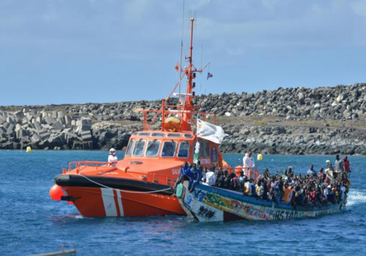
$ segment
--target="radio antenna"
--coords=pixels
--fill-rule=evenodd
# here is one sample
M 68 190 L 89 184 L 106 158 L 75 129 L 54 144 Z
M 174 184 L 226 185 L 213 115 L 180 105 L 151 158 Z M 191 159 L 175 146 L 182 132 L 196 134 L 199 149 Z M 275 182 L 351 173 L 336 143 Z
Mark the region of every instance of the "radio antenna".
M 193 12 L 193 16 L 192 16 L 195 20 L 196 22 L 197 20 L 197 12 L 195 9 Z M 195 24 L 194 29 L 197 29 L 197 22 L 196 23 L 195 21 L 194 26 Z
M 184 30 L 184 20 L 185 4 L 185 0 L 183 0 L 182 21 L 182 25 L 181 42 L 181 48 L 180 61 L 180 65 L 179 69 L 180 69 L 179 75 L 179 79 L 182 75 L 182 63 L 183 47 Z M 179 80 L 179 96 L 181 93 L 181 80 Z

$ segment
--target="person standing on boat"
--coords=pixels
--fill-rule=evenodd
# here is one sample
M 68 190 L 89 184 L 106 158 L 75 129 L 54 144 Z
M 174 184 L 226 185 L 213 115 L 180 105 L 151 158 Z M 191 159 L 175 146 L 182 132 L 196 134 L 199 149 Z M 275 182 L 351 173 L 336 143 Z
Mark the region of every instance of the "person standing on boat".
M 206 179 L 205 183 L 211 186 L 214 186 L 216 183 L 216 175 L 214 171 L 214 167 L 211 167 L 206 174 Z
M 252 156 L 252 152 L 250 151 L 247 152 L 249 153 L 246 153 L 243 159 L 243 169 L 245 176 L 249 177 L 247 178 L 252 178 L 250 177 L 249 176 L 249 172 L 254 170 L 255 166 L 255 164 L 254 160 Z
M 116 150 L 113 148 L 112 147 L 109 151 L 108 164 L 109 167 L 116 167 L 116 166 L 118 159 L 116 155 Z
M 343 161 L 341 160 L 339 155 L 336 155 L 336 159 L 335 161 L 334 168 L 335 172 L 339 173 L 342 172 L 343 172 Z
M 343 167 L 345 168 L 343 168 L 349 178 L 350 178 L 350 173 L 351 171 L 350 166 L 350 162 L 348 161 L 348 157 L 346 156 L 344 157 L 343 158 Z

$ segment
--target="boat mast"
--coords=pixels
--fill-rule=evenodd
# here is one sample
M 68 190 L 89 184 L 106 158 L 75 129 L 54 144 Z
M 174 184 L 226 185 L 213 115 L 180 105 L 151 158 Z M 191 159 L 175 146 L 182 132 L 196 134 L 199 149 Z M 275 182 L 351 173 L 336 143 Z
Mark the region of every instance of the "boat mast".
M 193 106 L 191 101 L 194 95 L 193 94 L 192 89 L 194 88 L 193 84 L 193 80 L 195 77 L 196 68 L 194 68 L 193 63 L 193 31 L 195 18 L 191 18 L 191 30 L 190 51 L 190 55 L 187 59 L 189 63 L 189 66 L 185 69 L 185 73 L 187 77 L 187 89 L 185 97 L 185 102 L 184 104 L 182 117 L 181 124 L 181 130 L 186 131 L 190 131 L 191 129 L 191 122 L 192 114 L 191 114 L 194 109 L 194 106 Z
M 191 30 L 190 49 L 190 53 L 189 57 L 184 58 L 189 62 L 189 65 L 183 69 L 179 67 L 181 73 L 183 73 L 177 83 L 168 97 L 162 100 L 162 104 L 160 110 L 155 111 L 153 110 L 136 110 L 144 113 L 144 131 L 149 130 L 152 125 L 157 118 L 160 113 L 162 115 L 161 124 L 161 131 L 165 131 L 166 129 L 164 126 L 167 115 L 171 114 L 178 115 L 180 119 L 180 126 L 179 131 L 192 131 L 191 123 L 195 123 L 192 118 L 193 113 L 205 115 L 208 114 L 214 114 L 214 123 L 216 124 L 216 113 L 201 113 L 195 112 L 195 109 L 199 109 L 201 107 L 192 105 L 192 100 L 195 95 L 193 91 L 195 87 L 195 82 L 192 81 L 196 78 L 196 73 L 202 73 L 210 63 L 209 63 L 203 68 L 198 69 L 194 66 L 193 61 L 193 31 L 195 18 L 191 18 Z M 171 96 L 173 94 L 179 97 L 180 104 L 172 106 L 166 104 Z M 187 88 L 186 93 L 180 93 L 180 84 L 185 75 L 187 78 Z M 155 115 L 149 125 L 147 123 L 147 116 L 148 112 L 155 112 Z M 178 110 L 165 110 L 166 107 L 170 108 L 171 107 L 178 108 Z M 179 93 L 173 93 L 179 85 Z

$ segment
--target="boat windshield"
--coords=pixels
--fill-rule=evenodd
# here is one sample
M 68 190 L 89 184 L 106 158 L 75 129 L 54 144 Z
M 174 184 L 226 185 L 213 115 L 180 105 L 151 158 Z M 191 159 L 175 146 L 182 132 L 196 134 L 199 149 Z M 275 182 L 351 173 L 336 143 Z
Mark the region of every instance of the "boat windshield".
M 146 153 L 146 157 L 157 157 L 158 155 L 161 143 L 161 141 L 155 140 L 151 141 L 149 141 L 147 146 Z
M 182 141 L 184 142 L 181 142 L 179 146 L 178 157 L 181 158 L 187 158 L 189 157 L 190 145 L 187 141 Z
M 177 142 L 173 141 L 165 141 L 163 147 L 161 155 L 163 157 L 174 157 L 176 149 Z
M 135 146 L 133 153 L 133 156 L 142 156 L 144 149 L 145 145 L 145 141 L 143 140 L 138 140 L 140 141 L 136 141 Z
M 133 148 L 134 140 L 130 140 L 130 142 L 126 150 L 126 151 L 125 155 L 128 156 L 132 155 L 131 154 L 132 148 Z

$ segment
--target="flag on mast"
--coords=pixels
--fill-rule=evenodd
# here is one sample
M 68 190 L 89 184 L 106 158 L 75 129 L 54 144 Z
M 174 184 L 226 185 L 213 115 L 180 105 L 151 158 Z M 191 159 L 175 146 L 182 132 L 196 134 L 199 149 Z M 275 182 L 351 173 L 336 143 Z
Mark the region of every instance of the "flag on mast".
M 212 77 L 213 77 L 213 74 L 209 72 L 208 72 L 207 76 L 207 80 Z
M 227 134 L 225 134 L 224 129 L 223 131 L 222 127 L 218 126 L 212 124 L 201 120 L 202 119 L 197 119 L 197 136 L 200 138 L 208 140 L 218 144 L 221 144 L 224 137 L 227 136 L 229 135 Z

